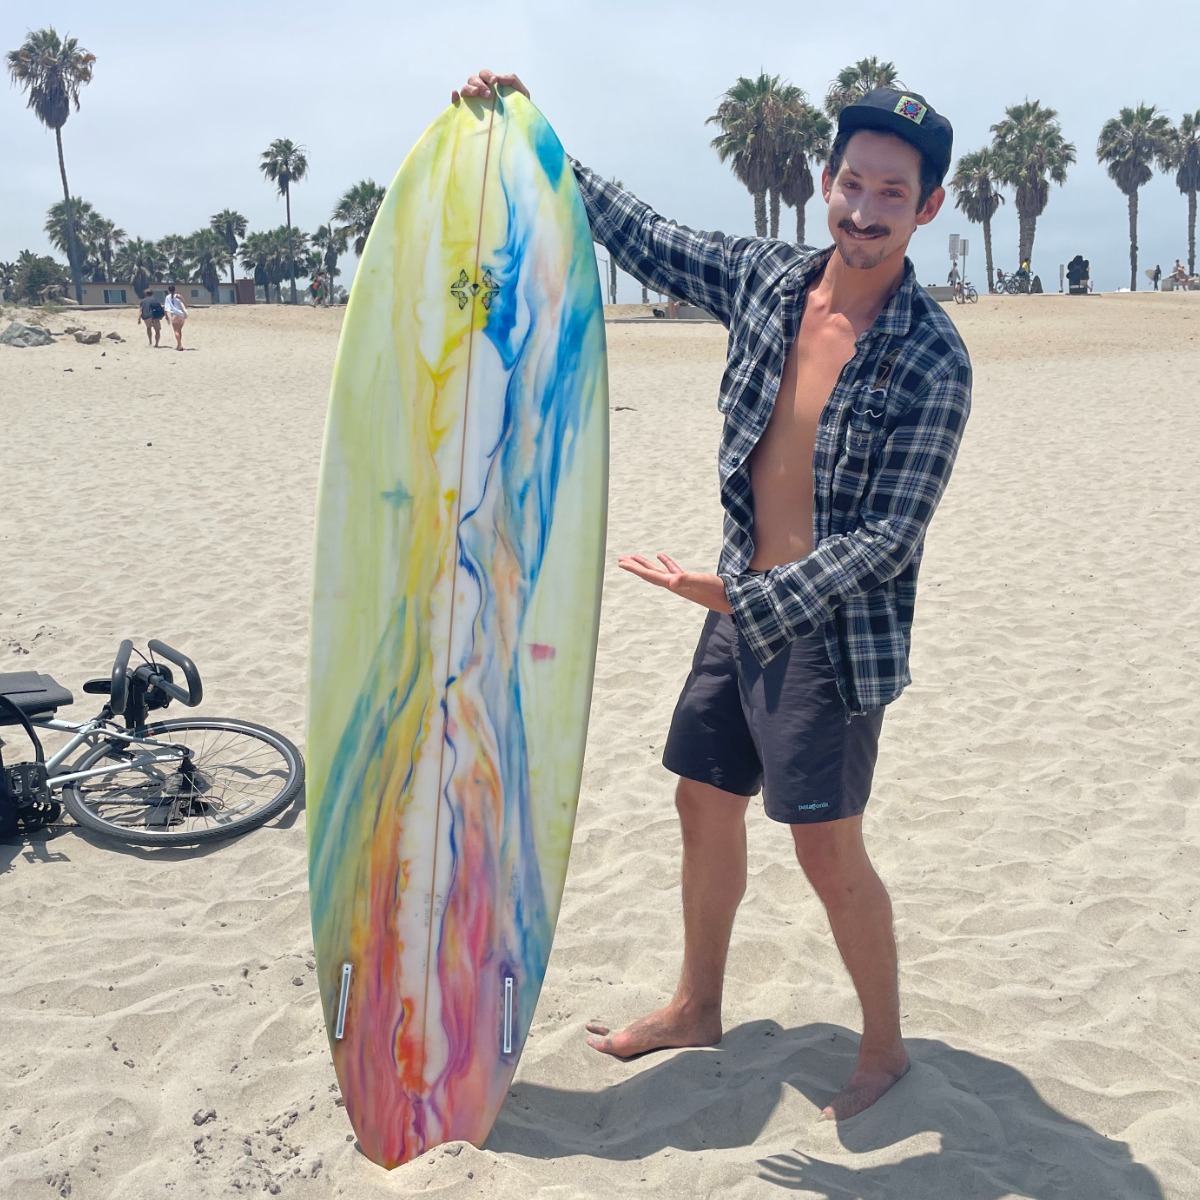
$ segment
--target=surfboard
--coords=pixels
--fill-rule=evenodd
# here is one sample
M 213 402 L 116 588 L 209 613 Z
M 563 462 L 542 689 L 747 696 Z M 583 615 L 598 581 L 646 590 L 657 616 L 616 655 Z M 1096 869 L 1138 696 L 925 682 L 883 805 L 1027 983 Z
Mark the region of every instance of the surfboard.
M 448 1140 L 483 1143 L 502 1105 L 531 1025 L 560 905 L 579 791 L 595 659 L 606 523 L 608 436 L 607 366 L 600 285 L 585 212 L 562 145 L 536 107 L 514 92 L 486 104 L 466 100 L 442 113 L 406 158 L 380 207 L 353 284 L 335 362 L 319 482 L 310 647 L 307 761 L 310 907 L 320 994 L 337 1080 L 362 1151 L 388 1169 Z

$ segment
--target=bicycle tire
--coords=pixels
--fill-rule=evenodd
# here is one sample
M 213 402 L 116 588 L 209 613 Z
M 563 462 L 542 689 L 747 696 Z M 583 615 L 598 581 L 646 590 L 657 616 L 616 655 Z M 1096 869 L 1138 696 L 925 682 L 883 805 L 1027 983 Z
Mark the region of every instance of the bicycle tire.
M 967 302 L 973 303 L 977 303 L 979 297 L 978 290 L 972 286 L 967 288 L 965 295 Z
M 965 299 L 963 291 L 960 289 L 955 289 L 953 292 L 953 299 L 955 303 L 960 305 L 965 303 Z
M 139 732 L 139 736 L 164 738 L 191 746 L 199 780 L 180 783 L 178 770 L 164 772 L 160 766 L 141 767 L 71 782 L 62 788 L 66 809 L 81 826 L 107 839 L 138 846 L 190 846 L 222 841 L 252 830 L 286 810 L 298 796 L 304 784 L 304 762 L 299 750 L 285 736 L 253 722 L 227 718 L 183 718 L 152 723 Z M 106 759 L 128 758 L 140 748 L 107 741 L 93 747 L 67 771 L 91 769 Z M 244 784 L 251 778 L 266 782 L 264 797 L 240 802 L 233 788 L 240 780 Z M 198 749 L 187 740 L 187 734 L 214 734 L 216 744 L 210 747 L 205 737 Z M 263 760 L 254 756 L 270 750 Z M 235 738 L 243 745 L 236 750 Z

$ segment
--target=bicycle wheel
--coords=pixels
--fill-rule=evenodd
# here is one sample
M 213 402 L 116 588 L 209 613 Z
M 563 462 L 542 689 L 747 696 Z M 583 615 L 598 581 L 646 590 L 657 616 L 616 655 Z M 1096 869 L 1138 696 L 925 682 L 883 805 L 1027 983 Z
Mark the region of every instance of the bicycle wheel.
M 186 718 L 150 724 L 138 735 L 148 740 L 161 738 L 164 746 L 183 745 L 192 752 L 186 767 L 183 759 L 134 766 L 153 746 L 109 740 L 90 749 L 69 771 L 81 771 L 113 763 L 118 769 L 65 785 L 63 792 L 64 805 L 82 827 L 107 838 L 136 846 L 193 845 L 224 840 L 251 830 L 284 811 L 302 791 L 305 770 L 300 752 L 288 739 L 269 729 L 247 721 L 219 718 Z
M 968 286 L 966 290 L 965 297 L 966 301 L 972 303 L 977 303 L 979 296 L 977 289 L 973 286 Z
M 960 288 L 955 288 L 953 291 L 953 299 L 956 304 L 963 304 L 966 302 L 963 290 Z

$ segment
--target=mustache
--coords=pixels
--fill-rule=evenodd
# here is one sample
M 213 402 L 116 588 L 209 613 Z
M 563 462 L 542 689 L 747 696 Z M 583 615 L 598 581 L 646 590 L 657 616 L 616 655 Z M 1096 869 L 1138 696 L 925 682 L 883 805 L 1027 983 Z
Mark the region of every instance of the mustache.
M 838 228 L 845 231 L 870 236 L 890 236 L 891 230 L 882 226 L 871 226 L 866 229 L 860 229 L 851 219 L 844 219 L 838 223 Z

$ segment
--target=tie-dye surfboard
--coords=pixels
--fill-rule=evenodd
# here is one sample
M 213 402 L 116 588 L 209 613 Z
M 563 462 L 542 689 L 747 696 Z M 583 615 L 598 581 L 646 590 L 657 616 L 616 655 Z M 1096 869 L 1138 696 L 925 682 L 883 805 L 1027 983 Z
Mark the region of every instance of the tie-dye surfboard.
M 503 1102 L 532 1021 L 560 905 L 579 789 L 594 667 L 606 522 L 608 404 L 601 290 L 586 217 L 561 143 L 535 107 L 515 93 L 490 105 L 465 100 L 435 121 L 405 161 L 378 213 L 354 282 L 336 360 L 320 477 L 311 637 L 307 760 L 311 913 L 320 989 L 336 1074 L 364 1154 L 389 1169 L 444 1141 L 484 1141 Z

